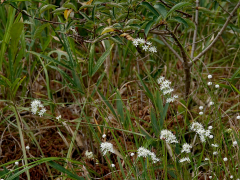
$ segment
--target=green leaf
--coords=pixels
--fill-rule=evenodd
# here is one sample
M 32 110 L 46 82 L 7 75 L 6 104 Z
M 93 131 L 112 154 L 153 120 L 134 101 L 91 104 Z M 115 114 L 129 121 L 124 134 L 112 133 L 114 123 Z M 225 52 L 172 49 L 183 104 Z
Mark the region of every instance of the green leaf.
M 45 23 L 47 24 L 44 24 L 40 26 L 38 26 L 34 34 L 34 39 L 38 38 L 37 37 L 41 36 L 42 31 L 47 27 L 49 26 L 49 23 Z
M 121 5 L 117 3 L 109 2 L 105 5 L 112 7 L 115 7 L 124 9 L 125 8 Z
M 93 69 L 92 76 L 96 73 L 107 57 L 110 53 L 114 45 L 114 44 L 108 49 L 107 49 L 99 59 L 95 65 Z
M 74 9 L 72 10 L 77 11 L 77 9 L 75 5 L 69 2 L 66 3 L 65 4 L 64 2 L 63 7 L 69 9 Z
M 153 108 L 151 108 L 150 117 L 151 115 L 151 121 L 152 127 L 156 136 L 158 137 L 159 136 L 160 128 L 157 121 L 156 116 L 156 115 Z
M 68 9 L 69 8 L 65 8 L 61 7 L 62 8 L 58 8 L 51 13 L 58 14 L 65 12 L 64 11 Z
M 113 32 L 115 29 L 111 26 L 109 27 L 104 28 L 101 34 L 102 35 L 109 32 Z
M 164 20 L 166 16 L 167 15 L 167 11 L 165 7 L 166 6 L 164 6 L 161 4 L 155 4 L 154 7 L 158 12 L 159 13 L 163 16 Z
M 147 36 L 149 31 L 152 26 L 154 22 L 153 20 L 151 21 L 149 21 L 146 25 L 144 31 L 145 35 Z
M 96 9 L 96 5 L 95 5 L 92 10 L 92 21 L 95 22 L 95 15 Z
M 240 94 L 240 92 L 232 83 L 231 85 L 235 92 L 238 92 L 236 93 Z
M 181 2 L 172 7 L 168 13 L 167 14 L 165 18 L 166 19 L 170 14 L 179 9 L 183 7 L 190 6 L 191 6 L 191 3 L 185 2 Z
M 90 50 L 89 59 L 88 68 L 89 76 L 92 77 L 93 69 L 94 54 L 95 50 L 95 44 L 92 44 Z
M 173 18 L 178 22 L 182 24 L 187 28 L 188 28 L 188 23 L 182 18 L 178 16 Z
M 56 6 L 52 4 L 47 4 L 49 5 L 44 5 L 40 10 L 40 14 L 47 10 L 56 8 L 58 6 Z
M 147 2 L 145 1 L 139 4 L 142 5 L 150 11 L 155 15 L 158 17 L 160 15 L 156 9 L 150 4 Z
M 11 48 L 14 54 L 15 54 L 15 52 L 17 48 L 20 38 L 21 35 L 24 27 L 24 24 L 22 22 L 18 22 L 16 23 L 15 23 L 12 25 L 10 33 L 11 37 L 11 44 L 12 44 Z
M 131 19 L 127 21 L 125 25 L 126 26 L 132 24 L 140 24 L 142 22 L 138 19 Z
M 81 10 L 87 8 L 93 8 L 95 6 L 93 5 L 84 5 L 80 7 L 79 10 Z
M 185 18 L 183 19 L 187 22 L 188 26 L 193 27 L 191 28 L 195 29 L 195 25 L 193 21 L 189 19 Z
M 79 13 L 80 14 L 86 19 L 89 21 L 92 21 L 86 14 L 80 11 L 78 11 Z
M 53 161 L 49 161 L 48 164 L 55 169 L 63 173 L 64 175 L 65 173 L 68 177 L 78 180 L 85 180 L 85 178 L 79 176 L 75 174 L 74 174 L 60 165 L 56 163 Z

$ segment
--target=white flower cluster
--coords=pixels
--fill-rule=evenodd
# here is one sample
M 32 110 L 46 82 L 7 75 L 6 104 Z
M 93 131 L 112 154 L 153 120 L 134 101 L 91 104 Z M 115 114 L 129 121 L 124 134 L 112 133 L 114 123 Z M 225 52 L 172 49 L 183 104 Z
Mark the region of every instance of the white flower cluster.
M 85 153 L 85 155 L 87 158 L 88 159 L 94 159 L 93 152 L 87 150 Z
M 213 135 L 209 134 L 211 133 L 209 129 L 207 130 L 204 129 L 202 125 L 203 124 L 201 124 L 197 122 L 193 122 L 190 127 L 190 130 L 194 131 L 199 135 L 201 142 L 205 142 L 206 141 L 206 137 L 213 138 Z
M 217 144 L 211 144 L 212 146 L 217 148 L 218 147 L 220 146 Z
M 31 110 L 33 114 L 37 114 L 37 112 L 38 110 L 38 114 L 40 117 L 44 115 L 43 114 L 47 111 L 46 110 L 40 100 L 35 100 L 31 102 Z
M 150 151 L 147 149 L 143 147 L 140 147 L 137 151 L 138 157 L 142 157 L 146 158 L 146 157 L 150 156 L 154 164 L 155 163 L 160 161 L 160 159 L 156 157 L 155 153 Z
M 179 162 L 182 163 L 187 161 L 189 163 L 192 161 L 188 158 L 190 157 L 185 157 L 181 159 L 180 158 Z
M 165 80 L 165 79 L 162 75 L 157 81 L 157 82 L 160 86 L 160 90 L 162 90 L 163 94 L 164 95 L 168 95 L 168 94 L 170 95 L 174 90 L 174 89 L 170 87 L 171 83 L 169 80 Z M 178 97 L 179 96 L 175 95 L 174 96 L 167 98 L 166 102 L 169 103 L 174 102 Z
M 101 151 L 103 154 L 103 156 L 106 155 L 106 154 L 108 151 L 114 153 L 113 144 L 112 144 L 108 142 L 103 142 L 105 143 L 101 143 L 100 148 L 101 146 Z
M 186 152 L 186 153 L 190 153 L 192 151 L 190 149 L 193 147 L 189 144 L 188 143 L 184 143 L 182 147 L 181 153 Z
M 137 38 L 133 40 L 133 45 L 136 47 L 140 45 L 144 51 L 148 51 L 152 53 L 156 53 L 157 51 L 156 47 L 151 45 L 153 44 L 150 42 L 145 41 L 143 38 Z
M 163 130 L 162 130 L 160 135 L 160 139 L 164 140 L 168 143 L 178 143 L 178 142 L 175 135 L 170 131 L 165 129 Z

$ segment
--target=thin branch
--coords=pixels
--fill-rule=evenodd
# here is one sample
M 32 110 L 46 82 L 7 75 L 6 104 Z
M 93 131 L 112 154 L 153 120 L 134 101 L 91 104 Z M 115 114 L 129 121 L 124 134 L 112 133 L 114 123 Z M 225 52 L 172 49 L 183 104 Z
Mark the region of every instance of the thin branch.
M 179 10 L 175 10 L 178 12 L 188 17 L 192 17 L 192 15 Z M 162 0 L 159 1 L 161 2 L 166 6 L 171 9 L 173 7 L 170 6 Z
M 236 12 L 240 5 L 240 0 L 238 3 L 230 14 L 222 28 L 218 33 L 218 34 L 209 46 L 206 48 L 192 60 L 189 64 L 190 66 L 201 57 L 213 46 L 224 31 L 226 28 L 228 24 L 232 18 L 235 12 Z
M 178 53 L 172 48 L 170 44 L 168 44 L 168 43 L 163 36 L 159 35 L 160 38 L 164 43 L 172 52 L 183 64 L 184 62 L 183 60 Z
M 196 5 L 195 20 L 195 27 L 193 39 L 193 43 L 191 53 L 191 59 L 193 59 L 194 55 L 195 48 L 196 44 L 196 40 L 198 25 L 198 14 L 199 0 L 196 0 Z

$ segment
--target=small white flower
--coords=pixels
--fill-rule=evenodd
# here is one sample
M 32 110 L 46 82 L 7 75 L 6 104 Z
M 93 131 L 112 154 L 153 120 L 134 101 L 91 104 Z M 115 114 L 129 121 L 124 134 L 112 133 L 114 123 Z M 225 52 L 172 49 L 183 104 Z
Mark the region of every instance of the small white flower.
M 211 126 L 209 126 L 208 129 L 210 130 L 214 127 Z
M 111 167 L 115 167 L 115 164 L 111 164 Z
M 222 159 L 226 162 L 228 160 L 226 156 L 225 158 Z
M 133 44 L 136 48 L 139 44 L 139 43 L 137 39 L 135 39 L 133 40 Z
M 175 135 L 172 135 L 174 134 L 170 131 L 165 129 L 163 130 L 162 130 L 160 135 L 160 139 L 164 140 L 168 143 L 178 143 L 178 142 Z
M 212 146 L 217 148 L 218 147 L 220 146 L 217 144 L 211 144 Z
M 149 52 L 156 53 L 157 51 L 156 47 L 154 46 L 153 46 L 149 48 Z
M 190 130 L 195 131 L 197 131 L 199 129 L 203 129 L 203 128 L 202 124 L 201 124 L 197 122 L 193 122 L 190 127 Z
M 93 152 L 87 150 L 85 153 L 85 156 L 89 159 L 94 159 Z
M 209 176 L 209 179 L 212 179 L 212 176 Z
M 214 102 L 211 101 L 209 104 L 210 106 L 214 105 Z
M 207 82 L 208 86 L 212 85 L 212 82 L 208 82 L 208 84 Z
M 209 74 L 208 77 L 208 79 L 211 79 L 212 77 L 213 76 Z
M 106 154 L 108 151 L 114 153 L 113 144 L 112 144 L 108 142 L 103 142 L 105 143 L 101 143 L 100 148 L 101 146 L 101 151 L 103 154 L 103 156 L 106 155 Z
M 157 83 L 160 84 L 164 81 L 165 77 L 161 76 L 157 79 Z
M 156 157 L 155 153 L 154 153 L 143 147 L 140 147 L 137 151 L 138 157 L 142 157 L 146 158 L 146 157 L 150 156 L 153 161 L 153 163 L 159 162 L 161 160 L 157 158 Z
M 145 42 L 146 41 L 142 38 L 137 38 L 137 40 L 140 44 L 144 44 Z
M 213 155 L 217 155 L 218 153 L 219 152 L 215 151 L 214 150 Z
M 28 146 L 26 146 L 26 149 L 29 150 L 31 148 Z
M 105 138 L 106 136 L 106 134 L 104 134 L 103 133 L 102 138 Z
M 240 116 L 237 116 L 238 121 L 240 118 Z
M 233 146 L 236 146 L 237 145 L 237 141 L 234 141 L 233 144 Z
M 144 51 L 147 51 L 149 47 L 147 45 L 143 45 L 142 47 Z
M 146 42 L 147 45 L 151 46 L 153 44 L 150 42 Z
M 188 158 L 190 157 L 186 157 L 181 159 L 180 158 L 179 162 L 182 163 L 187 161 L 189 163 L 192 161 Z
M 230 179 L 233 179 L 233 175 L 232 176 L 231 174 Z
M 57 120 L 61 119 L 61 115 L 60 115 L 56 117 Z
M 38 112 L 40 113 L 38 113 L 41 118 L 43 115 L 46 111 L 46 110 L 47 109 L 43 108 Z
M 209 159 L 210 158 L 205 158 L 205 161 L 208 161 Z
M 199 112 L 199 115 L 203 115 L 203 112 Z
M 192 147 L 190 144 L 186 143 L 184 144 L 183 144 L 181 152 L 182 154 L 184 152 L 189 153 L 192 151 L 190 150 Z
M 219 88 L 219 85 L 217 84 L 216 83 L 215 88 Z
M 131 152 L 130 156 L 134 156 L 136 154 L 132 153 Z
M 212 138 L 215 136 L 211 135 L 209 137 L 210 139 L 214 139 Z
M 199 110 L 203 110 L 203 106 L 199 106 Z
M 16 165 L 18 166 L 19 164 L 20 163 L 16 161 L 15 164 Z

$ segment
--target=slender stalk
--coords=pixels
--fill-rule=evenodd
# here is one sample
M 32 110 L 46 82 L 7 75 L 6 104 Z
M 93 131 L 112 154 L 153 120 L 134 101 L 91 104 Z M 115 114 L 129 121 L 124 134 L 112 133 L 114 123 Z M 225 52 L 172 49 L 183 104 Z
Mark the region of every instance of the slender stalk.
M 24 138 L 23 133 L 21 127 L 20 120 L 21 118 L 19 114 L 15 105 L 13 105 L 12 108 L 13 112 L 15 113 L 17 124 L 20 137 L 20 140 L 22 148 L 24 160 L 26 166 L 28 165 L 27 156 L 25 146 Z M 30 177 L 29 170 L 26 171 L 27 177 L 27 179 L 30 180 Z
M 198 14 L 199 0 L 196 0 L 196 5 L 195 20 L 195 28 L 193 37 L 193 41 L 191 53 L 191 59 L 193 59 L 194 55 L 194 53 L 196 45 L 197 30 L 198 28 Z

